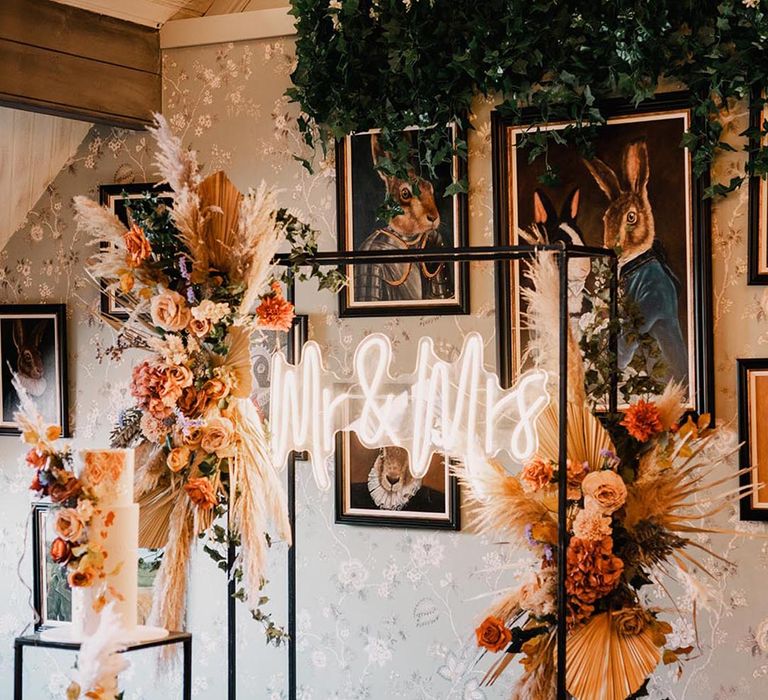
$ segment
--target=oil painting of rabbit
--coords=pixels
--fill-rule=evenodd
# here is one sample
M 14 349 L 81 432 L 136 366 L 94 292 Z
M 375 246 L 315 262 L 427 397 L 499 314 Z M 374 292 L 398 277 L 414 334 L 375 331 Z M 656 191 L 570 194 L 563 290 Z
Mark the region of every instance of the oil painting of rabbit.
M 443 196 L 458 169 L 458 163 L 440 168 L 431 176 L 420 171 L 417 154 L 419 136 L 413 129 L 402 134 L 403 143 L 412 153 L 407 176 L 399 177 L 387 168 L 392 159 L 377 132 L 351 135 L 341 141 L 337 150 L 337 186 L 339 190 L 339 243 L 341 251 L 430 251 L 466 245 L 465 203 L 463 195 Z M 466 266 L 455 263 L 414 261 L 400 263 L 387 261 L 361 264 L 347 268 L 350 284 L 340 295 L 340 316 L 411 315 L 422 313 L 468 313 Z M 386 216 L 379 213 L 386 202 Z
M 590 153 L 563 138 L 550 142 L 545 157 L 529 158 L 535 143 L 526 139 L 536 116 L 530 112 L 531 123 L 517 123 L 498 116 L 494 133 L 501 158 L 496 164 L 494 185 L 500 193 L 496 244 L 557 243 L 603 247 L 616 252 L 620 303 L 619 361 L 621 402 L 643 392 L 640 377 L 649 376 L 659 387 L 674 380 L 688 388 L 688 407 L 703 412 L 711 410 L 713 391 L 711 383 L 711 325 L 706 322 L 711 296 L 711 263 L 709 251 L 709 202 L 704 198 L 705 176 L 694 176 L 689 151 L 682 144 L 694 116 L 681 95 L 669 92 L 637 107 L 616 101 L 603 109 L 608 122 L 599 128 Z M 574 259 L 569 262 L 568 304 L 572 330 L 583 345 L 600 326 L 599 308 L 594 304 L 600 285 L 607 286 L 607 266 Z M 509 304 L 498 303 L 500 308 L 509 308 L 510 318 L 497 326 L 500 362 L 510 378 L 525 369 L 527 337 L 523 289 L 527 283 L 523 265 L 510 266 Z
M 2 404 L 0 432 L 9 433 L 17 432 L 12 416 L 19 407 L 19 401 L 13 380 L 33 399 L 46 420 L 59 425 L 67 432 L 65 386 L 66 370 L 64 366 L 65 350 L 64 326 L 65 314 L 63 305 L 0 306 L 0 351 L 2 391 Z

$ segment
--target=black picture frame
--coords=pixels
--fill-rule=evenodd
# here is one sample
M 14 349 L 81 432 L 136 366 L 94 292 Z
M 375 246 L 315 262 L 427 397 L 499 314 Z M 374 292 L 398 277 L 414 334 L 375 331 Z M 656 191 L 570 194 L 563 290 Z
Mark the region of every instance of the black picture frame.
M 29 329 L 32 335 L 30 350 L 33 362 L 40 362 L 44 373 L 40 378 L 30 377 L 30 394 L 46 420 L 61 427 L 63 437 L 71 437 L 69 415 L 66 304 L 15 304 L 0 306 L 0 435 L 19 435 L 20 431 L 10 416 L 16 408 L 16 393 L 11 383 L 11 372 L 19 369 L 18 363 L 19 357 L 18 342 L 26 343 Z M 46 339 L 54 342 L 49 354 L 54 366 L 52 371 L 46 369 L 39 348 Z M 22 338 L 18 338 L 14 328 L 16 321 L 37 321 L 31 329 L 26 325 L 22 325 Z M 40 387 L 40 381 L 45 382 L 40 394 L 36 395 L 33 386 Z M 52 320 L 52 326 L 48 329 L 41 325 L 44 320 Z M 48 390 L 52 383 L 54 393 L 52 397 Z M 47 397 L 41 401 L 40 396 Z
M 445 508 L 445 517 L 427 516 L 416 511 L 409 511 L 405 508 L 401 510 L 354 509 L 347 506 L 348 460 L 351 452 L 350 443 L 353 438 L 349 431 L 337 433 L 335 440 L 335 523 L 339 524 L 403 528 L 411 528 L 459 531 L 461 526 L 460 511 L 460 488 L 458 478 L 451 473 L 451 465 L 455 462 L 448 456 L 441 456 L 446 471 Z M 361 512 L 351 512 L 357 510 Z
M 768 471 L 768 461 L 760 469 L 760 460 L 754 459 L 759 448 L 755 433 L 757 427 L 768 431 L 768 420 L 764 420 L 762 426 L 755 416 L 753 402 L 761 398 L 767 404 L 762 408 L 768 412 L 768 358 L 737 359 L 738 416 L 739 450 L 739 469 L 743 470 L 752 467 L 757 467 L 757 472 L 744 472 L 739 475 L 741 488 L 751 487 L 749 494 L 741 498 L 739 502 L 741 520 L 750 521 L 768 521 L 768 496 L 763 501 L 759 500 L 759 493 L 755 486 L 768 480 L 764 476 Z M 755 386 L 758 376 L 764 377 L 764 390 L 758 394 Z M 762 448 L 768 453 L 768 444 Z
M 710 200 L 703 196 L 709 184 L 709 172 L 694 177 L 689 155 L 687 163 L 691 241 L 688 274 L 691 286 L 688 327 L 693 349 L 689 364 L 694 376 L 690 384 L 690 410 L 714 416 L 715 406 L 712 319 L 711 216 Z M 542 122 L 541 111 L 531 108 L 522 111 L 521 119 L 515 120 L 497 111 L 492 112 L 492 165 L 494 220 L 494 238 L 496 245 L 515 244 L 516 238 L 511 211 L 515 194 L 510 185 L 510 127 L 519 129 Z M 511 264 L 496 263 L 497 351 L 500 381 L 505 388 L 513 384 L 521 349 L 515 346 L 514 332 L 515 322 L 520 325 L 519 319 L 512 320 L 520 312 L 517 294 L 516 274 Z M 689 91 L 679 91 L 661 94 L 636 106 L 622 99 L 604 100 L 599 107 L 607 120 L 630 122 L 633 116 L 648 119 L 655 114 L 686 112 L 689 125 L 702 118 L 693 111 Z
M 139 199 L 144 197 L 146 193 L 168 193 L 167 203 L 172 203 L 173 195 L 170 186 L 166 183 L 132 183 L 128 184 L 108 184 L 99 186 L 99 201 L 101 205 L 107 207 L 128 228 L 129 224 L 125 208 L 122 203 L 126 199 Z M 124 320 L 129 317 L 129 312 L 119 303 L 119 292 L 108 289 L 108 281 L 100 279 L 100 308 L 101 312 L 115 318 Z M 101 247 L 109 245 L 105 241 Z M 164 202 L 166 197 L 161 198 Z
M 470 312 L 469 263 L 450 263 L 453 268 L 452 276 L 454 289 L 451 298 L 437 300 L 399 301 L 359 301 L 354 299 L 355 287 L 354 268 L 348 265 L 344 270 L 350 282 L 339 293 L 339 318 L 362 317 L 440 315 L 465 315 Z M 370 136 L 379 132 L 374 129 L 350 135 L 336 141 L 337 242 L 340 253 L 355 250 L 355 229 L 353 219 L 354 199 L 352 147 L 352 139 L 369 139 L 367 148 L 370 153 Z M 452 214 L 452 247 L 463 247 L 468 245 L 467 193 L 459 192 L 449 197 Z M 375 229 L 375 211 L 384 200 L 385 186 L 381 182 L 381 187 L 370 191 L 360 198 L 371 211 L 372 224 L 368 233 L 373 233 Z M 452 179 L 457 180 L 465 178 L 467 165 L 466 161 L 455 154 L 450 165 Z M 450 124 L 445 127 L 451 130 L 454 144 L 459 136 L 458 124 Z M 378 179 L 371 161 L 370 170 L 365 171 L 367 183 L 374 176 Z M 435 192 L 435 200 L 438 207 L 443 203 L 442 193 Z
M 748 245 L 748 285 L 768 285 L 768 179 L 752 174 L 749 179 Z M 768 96 L 759 89 L 755 89 L 751 92 L 749 113 L 750 139 L 750 147 L 755 149 L 758 145 L 760 124 L 768 120 Z
M 35 622 L 34 627 L 36 631 L 66 624 L 71 621 L 71 590 L 65 579 L 62 588 L 60 604 L 69 610 L 69 614 L 64 613 L 52 618 L 49 614 L 49 575 L 58 575 L 63 576 L 63 568 L 50 559 L 50 543 L 46 536 L 47 529 L 46 518 L 52 517 L 55 505 L 48 501 L 32 501 L 32 527 L 33 603 L 35 614 Z

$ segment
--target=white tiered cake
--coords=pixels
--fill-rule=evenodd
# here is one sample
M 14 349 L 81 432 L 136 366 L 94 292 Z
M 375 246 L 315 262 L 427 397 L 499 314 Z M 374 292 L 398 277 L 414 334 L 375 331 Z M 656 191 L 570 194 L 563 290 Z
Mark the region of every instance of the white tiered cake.
M 94 633 L 98 626 L 100 609 L 105 602 L 113 602 L 115 611 L 119 615 L 126 642 L 136 642 L 166 636 L 167 630 L 137 626 L 139 505 L 133 502 L 134 456 L 133 450 L 103 449 L 99 450 L 85 450 L 81 453 L 83 462 L 80 479 L 84 486 L 93 493 L 97 503 L 97 508 L 88 527 L 89 542 L 100 546 L 104 553 L 104 578 L 87 587 L 73 587 L 72 592 L 72 624 L 46 631 L 46 636 L 78 641 Z

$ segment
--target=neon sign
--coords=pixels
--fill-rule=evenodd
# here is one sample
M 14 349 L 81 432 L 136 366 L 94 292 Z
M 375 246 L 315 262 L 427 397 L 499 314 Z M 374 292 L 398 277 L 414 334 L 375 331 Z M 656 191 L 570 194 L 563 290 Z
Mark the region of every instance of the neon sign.
M 416 368 L 413 374 L 395 379 L 390 373 L 393 346 L 386 336 L 377 333 L 366 337 L 358 346 L 353 357 L 353 376 L 347 380 L 339 380 L 323 367 L 321 348 L 312 340 L 304 345 L 301 362 L 292 366 L 281 352 L 273 356 L 270 395 L 271 446 L 275 464 L 283 463 L 291 450 L 309 452 L 317 484 L 325 490 L 330 484 L 326 462 L 333 452 L 335 433 L 342 431 L 355 431 L 361 443 L 369 448 L 393 445 L 406 449 L 410 456 L 410 468 L 415 477 L 422 477 L 428 469 L 432 452 L 439 452 L 463 459 L 469 470 L 474 459 L 490 458 L 505 450 L 515 462 L 522 463 L 534 455 L 537 447 L 536 419 L 549 402 L 546 371 L 538 370 L 527 371 L 511 389 L 502 390 L 496 375 L 485 370 L 483 339 L 478 333 L 469 333 L 459 356 L 452 364 L 435 355 L 432 338 L 424 337 L 418 343 Z

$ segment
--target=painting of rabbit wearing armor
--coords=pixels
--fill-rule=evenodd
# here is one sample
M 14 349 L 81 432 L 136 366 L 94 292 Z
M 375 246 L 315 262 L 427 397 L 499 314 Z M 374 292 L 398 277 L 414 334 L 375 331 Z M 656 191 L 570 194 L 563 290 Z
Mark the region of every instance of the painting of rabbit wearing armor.
M 702 196 L 704 184 L 692 174 L 690 154 L 682 145 L 692 116 L 680 97 L 659 95 L 651 104 L 634 109 L 626 105 L 616 106 L 595 139 L 593 152 L 585 155 L 573 144 L 551 141 L 546 157 L 529 160 L 530 148 L 525 136 L 531 125 L 497 122 L 493 137 L 500 139 L 505 161 L 497 170 L 503 208 L 496 243 L 560 243 L 604 247 L 615 251 L 618 257 L 621 327 L 618 352 L 621 405 L 647 390 L 654 390 L 673 380 L 687 387 L 689 408 L 708 411 L 711 387 L 705 386 L 711 345 L 711 327 L 700 320 L 711 283 L 705 242 L 709 233 Z M 596 300 L 600 288 L 607 285 L 608 266 L 573 258 L 569 263 L 568 302 L 572 331 L 584 344 L 597 332 L 607 333 Z M 510 268 L 511 319 L 499 327 L 500 358 L 512 378 L 525 367 L 525 300 L 520 293 L 527 282 L 522 264 Z
M 0 306 L 0 350 L 2 393 L 2 408 L 0 426 L 2 432 L 17 432 L 12 416 L 20 407 L 19 398 L 13 383 L 14 376 L 22 388 L 35 402 L 42 415 L 48 421 L 66 428 L 63 382 L 66 373 L 62 365 L 64 339 L 62 333 L 64 318 L 63 305 L 41 305 L 37 306 Z
M 417 131 L 405 131 L 402 137 L 412 155 L 407 177 L 399 177 L 389 172 L 386 165 L 391 159 L 377 132 L 352 135 L 341 141 L 337 153 L 337 186 L 339 190 L 339 244 L 342 251 L 427 251 L 466 244 L 463 195 L 458 194 L 445 198 L 444 193 L 458 171 L 458 163 L 437 168 L 436 176 L 430 177 L 420 171 L 416 151 L 419 147 Z M 467 313 L 466 265 L 441 262 L 383 262 L 357 265 L 348 269 L 350 284 L 340 295 L 340 316 L 350 316 L 432 313 Z M 378 212 L 386 201 L 388 214 L 383 221 Z

